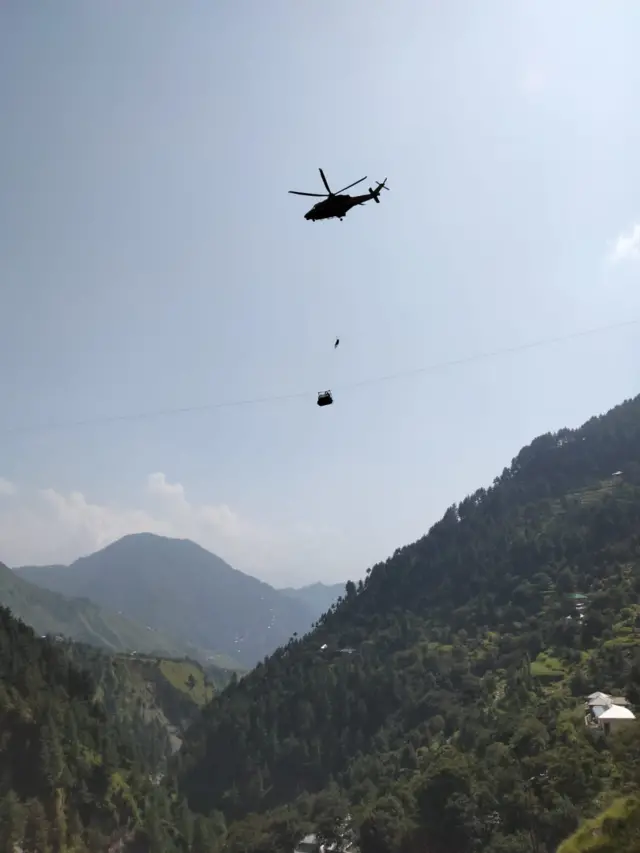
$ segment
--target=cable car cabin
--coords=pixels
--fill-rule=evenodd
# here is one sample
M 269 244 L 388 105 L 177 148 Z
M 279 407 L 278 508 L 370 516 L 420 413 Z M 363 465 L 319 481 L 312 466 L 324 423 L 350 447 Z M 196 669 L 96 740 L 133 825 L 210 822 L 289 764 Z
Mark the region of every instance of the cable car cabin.
M 332 395 L 330 391 L 326 391 L 318 394 L 318 398 L 317 405 L 322 407 L 323 406 L 332 405 L 333 401 Z

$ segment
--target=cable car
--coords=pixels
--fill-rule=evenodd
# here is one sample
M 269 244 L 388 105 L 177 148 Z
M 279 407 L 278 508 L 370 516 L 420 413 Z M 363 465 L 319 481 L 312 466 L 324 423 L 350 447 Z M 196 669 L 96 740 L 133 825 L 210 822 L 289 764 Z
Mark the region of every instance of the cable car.
M 331 391 L 326 391 L 318 394 L 318 398 L 317 405 L 322 407 L 323 406 L 331 405 L 333 403 L 333 399 Z

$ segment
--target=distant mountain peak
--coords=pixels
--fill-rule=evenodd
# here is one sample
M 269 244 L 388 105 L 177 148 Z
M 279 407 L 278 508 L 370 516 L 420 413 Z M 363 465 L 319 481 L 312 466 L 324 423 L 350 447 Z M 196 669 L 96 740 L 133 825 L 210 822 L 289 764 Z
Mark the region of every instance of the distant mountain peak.
M 164 547 L 169 543 L 173 545 L 184 545 L 202 550 L 208 553 L 212 553 L 194 541 L 186 538 L 172 537 L 151 532 L 138 532 L 136 533 L 126 534 L 100 549 L 94 554 L 109 548 L 120 547 L 128 547 L 132 545 L 154 546 Z
M 305 603 L 313 612 L 316 618 L 327 612 L 334 603 L 345 592 L 345 584 L 341 583 L 329 585 L 322 582 L 316 582 L 311 584 L 299 587 L 289 587 L 281 589 L 280 591 L 291 598 Z
M 293 633 L 304 634 L 311 626 L 316 615 L 314 607 L 234 568 L 221 558 L 189 539 L 180 539 L 148 533 L 126 535 L 96 552 L 63 567 L 28 567 L 18 570 L 23 578 L 51 590 L 73 597 L 85 597 L 147 626 L 149 631 L 159 631 L 216 654 L 222 654 L 244 666 L 251 666 L 288 640 Z

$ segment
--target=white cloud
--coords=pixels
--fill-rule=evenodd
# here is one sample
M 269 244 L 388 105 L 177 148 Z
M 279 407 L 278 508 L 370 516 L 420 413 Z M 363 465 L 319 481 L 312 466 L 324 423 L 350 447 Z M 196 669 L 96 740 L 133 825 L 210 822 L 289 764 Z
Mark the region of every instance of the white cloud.
M 216 541 L 220 550 L 215 552 L 223 556 L 222 550 L 231 548 L 242 561 L 251 560 L 253 556 L 264 563 L 264 558 L 267 553 L 274 555 L 278 548 L 286 547 L 287 535 L 260 523 L 242 518 L 225 504 L 191 504 L 186 497 L 184 487 L 179 483 L 170 483 L 162 472 L 149 475 L 147 482 L 147 490 L 149 494 L 160 499 L 160 509 L 164 508 L 163 516 L 170 518 L 175 528 L 185 531 L 182 535 L 200 542 L 204 537 L 208 541 Z
M 617 263 L 627 260 L 636 260 L 640 259 L 640 223 L 635 223 L 628 232 L 620 234 L 617 238 L 610 253 L 610 262 Z
M 15 495 L 16 489 L 13 483 L 6 479 L 0 476 L 0 496 L 10 496 Z
M 166 497 L 173 497 L 179 499 L 180 502 L 185 502 L 185 497 L 184 488 L 180 483 L 170 484 L 163 473 L 158 472 L 149 475 L 147 482 L 147 488 L 150 493 Z
M 163 473 L 157 472 L 147 478 L 143 507 L 134 508 L 91 502 L 79 491 L 63 493 L 51 488 L 34 491 L 7 491 L 8 481 L 0 480 L 0 488 L 8 498 L 0 506 L 0 560 L 11 566 L 30 564 L 67 563 L 101 548 L 127 534 L 146 532 L 192 540 L 229 561 L 234 567 L 278 585 L 296 581 L 303 583 L 327 577 L 326 532 L 304 525 L 277 527 L 243 516 L 225 504 L 191 503 L 182 484 L 169 482 Z

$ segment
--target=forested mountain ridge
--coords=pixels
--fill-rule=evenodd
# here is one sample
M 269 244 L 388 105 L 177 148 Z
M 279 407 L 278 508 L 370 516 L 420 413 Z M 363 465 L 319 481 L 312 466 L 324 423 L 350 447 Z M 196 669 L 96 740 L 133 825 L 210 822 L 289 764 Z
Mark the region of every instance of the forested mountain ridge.
M 243 670 L 253 665 L 294 634 L 307 631 L 316 617 L 304 602 L 292 598 L 261 581 L 237 570 L 220 558 L 193 542 L 144 533 L 126 536 L 103 549 L 66 566 L 24 567 L 15 569 L 18 576 L 41 586 L 69 596 L 83 596 L 102 606 L 122 613 L 145 626 L 199 648 L 211 650 L 210 655 L 219 666 Z
M 6 853 L 105 853 L 106 849 L 142 853 L 172 853 L 177 850 L 204 853 L 210 849 L 209 822 L 202 818 L 194 820 L 183 801 L 159 780 L 170 752 L 168 734 L 157 721 L 149 724 L 135 704 L 127 709 L 97 700 L 97 686 L 89 673 L 77 667 L 63 644 L 35 637 L 33 630 L 14 618 L 6 608 L 0 608 L 0 850 Z
M 364 583 L 348 583 L 344 599 L 321 619 L 316 631 L 290 642 L 215 699 L 189 733 L 182 761 L 182 785 L 196 810 L 222 809 L 235 824 L 230 837 L 238 849 L 262 849 L 309 827 L 309 818 L 331 820 L 349 807 L 357 827 L 363 853 L 397 853 L 400 849 L 447 853 L 550 851 L 577 827 L 580 817 L 596 813 L 623 785 L 640 786 L 638 771 L 628 760 L 640 746 L 635 728 L 623 750 L 586 729 L 581 697 L 594 690 L 622 690 L 633 704 L 640 703 L 639 607 L 640 581 L 640 396 L 577 428 L 541 436 L 524 448 L 489 489 L 481 489 L 446 512 L 425 537 L 372 568 Z M 583 619 L 579 618 L 571 592 L 587 595 Z
M 34 629 L 38 635 L 60 635 L 81 643 L 87 643 L 112 653 L 135 650 L 144 653 L 172 656 L 189 654 L 206 659 L 206 653 L 190 645 L 160 633 L 151 631 L 121 614 L 108 610 L 85 598 L 70 597 L 32 583 L 0 562 L 0 605 L 9 608 L 12 614 Z M 65 567 L 51 567 L 57 569 Z

